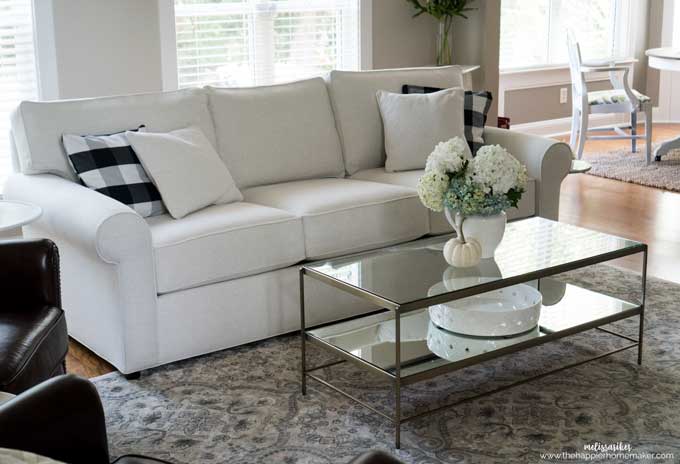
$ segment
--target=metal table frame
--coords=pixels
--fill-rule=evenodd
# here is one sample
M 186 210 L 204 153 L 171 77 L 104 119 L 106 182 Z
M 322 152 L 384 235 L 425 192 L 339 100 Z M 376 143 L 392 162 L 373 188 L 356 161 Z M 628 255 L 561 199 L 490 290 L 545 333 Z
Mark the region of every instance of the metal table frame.
M 489 395 L 574 367 L 632 348 L 638 347 L 637 363 L 641 366 L 642 358 L 648 246 L 642 243 L 635 246 L 509 278 L 494 281 L 425 298 L 404 304 L 400 304 L 370 292 L 343 282 L 314 269 L 303 265 L 299 271 L 300 312 L 301 328 L 301 393 L 306 396 L 308 377 L 341 394 L 393 423 L 395 428 L 395 448 L 400 449 L 401 424 Z M 400 320 L 403 315 L 412 311 L 514 285 L 609 261 L 643 252 L 641 292 L 641 304 L 619 313 L 518 343 L 422 372 L 402 377 Z M 504 386 L 425 411 L 408 416 L 402 414 L 401 387 L 486 361 L 586 331 L 594 329 L 632 342 L 624 346 L 590 358 L 563 366 Z M 305 288 L 304 281 L 306 276 L 322 282 L 391 311 L 395 314 L 395 358 L 394 375 L 327 342 L 308 333 L 305 321 Z M 353 362 L 385 378 L 393 384 L 395 403 L 394 416 L 390 416 L 312 373 L 347 361 Z M 340 360 L 309 368 L 306 361 L 306 345 L 308 341 L 339 356 Z M 599 327 L 606 324 L 639 315 L 639 330 L 637 339 Z M 340 321 L 336 321 L 323 326 L 335 324 Z

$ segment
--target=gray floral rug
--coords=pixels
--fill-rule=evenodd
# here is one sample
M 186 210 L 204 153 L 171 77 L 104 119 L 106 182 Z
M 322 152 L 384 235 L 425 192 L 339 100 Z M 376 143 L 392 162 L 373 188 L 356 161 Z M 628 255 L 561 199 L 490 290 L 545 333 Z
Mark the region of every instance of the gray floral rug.
M 401 451 L 393 448 L 393 428 L 385 420 L 311 380 L 306 398 L 299 391 L 299 338 L 285 336 L 149 370 L 137 381 L 127 381 L 116 372 L 94 380 L 105 407 L 112 455 L 138 453 L 183 463 L 345 463 L 364 450 L 381 448 L 410 463 L 469 463 L 582 462 L 585 458 L 570 453 L 584 452 L 584 447 L 622 446 L 629 455 L 603 457 L 589 462 L 680 462 L 680 286 L 651 278 L 649 282 L 643 367 L 636 364 L 636 350 L 630 350 L 461 405 L 403 425 Z M 622 345 L 622 341 L 598 331 L 592 331 L 407 387 L 403 393 L 409 410 L 418 410 L 490 389 Z M 381 380 L 345 364 L 327 370 L 325 377 L 387 411 L 392 407 L 390 391 Z M 599 266 L 561 278 L 605 290 L 614 296 L 637 299 L 640 276 L 611 267 Z M 622 333 L 637 335 L 637 321 L 625 320 L 612 325 Z M 309 358 L 319 363 L 325 354 L 313 350 Z M 669 453 L 656 460 L 643 453 Z M 551 457 L 544 453 L 566 454 Z
M 661 161 L 646 164 L 644 144 L 643 143 L 636 154 L 627 149 L 616 150 L 607 152 L 585 153 L 585 159 L 593 166 L 588 174 L 662 189 L 672 191 L 680 192 L 680 150 L 673 150 L 663 157 Z M 657 144 L 651 149 L 653 154 Z

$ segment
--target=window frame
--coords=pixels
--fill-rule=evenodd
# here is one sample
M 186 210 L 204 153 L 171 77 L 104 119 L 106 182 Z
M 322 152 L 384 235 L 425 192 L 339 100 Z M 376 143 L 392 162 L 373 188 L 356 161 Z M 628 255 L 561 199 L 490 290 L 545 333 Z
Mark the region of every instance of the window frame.
M 165 92 L 179 89 L 178 74 L 178 64 L 176 42 L 175 13 L 174 0 L 158 0 L 159 19 L 161 50 L 161 68 L 162 88 Z M 361 70 L 372 69 L 372 24 L 373 0 L 359 0 L 358 41 L 359 66 Z
M 53 2 L 45 2 L 38 0 L 32 0 L 33 4 L 33 13 L 34 33 L 35 55 L 39 100 L 44 101 L 55 100 L 59 98 L 59 84 L 57 62 L 57 55 L 55 42 L 54 7 Z

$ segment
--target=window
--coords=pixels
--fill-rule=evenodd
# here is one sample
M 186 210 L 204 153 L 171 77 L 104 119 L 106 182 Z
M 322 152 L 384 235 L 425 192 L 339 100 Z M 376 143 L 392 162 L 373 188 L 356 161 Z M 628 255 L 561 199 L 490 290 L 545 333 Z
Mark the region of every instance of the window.
M 566 31 L 571 30 L 582 45 L 582 52 L 585 60 L 591 59 L 615 57 L 622 58 L 628 52 L 626 14 L 630 0 L 503 0 L 501 4 L 501 23 L 500 64 L 501 70 L 566 64 L 568 60 L 566 45 Z
M 177 54 L 177 82 L 179 88 L 202 85 L 241 86 L 269 84 L 319 75 L 333 69 L 359 70 L 359 0 L 175 0 L 175 30 Z
M 34 99 L 38 96 L 34 47 L 32 0 L 0 0 L 0 187 L 4 184 L 11 171 L 9 131 L 10 127 L 9 115 L 21 100 Z

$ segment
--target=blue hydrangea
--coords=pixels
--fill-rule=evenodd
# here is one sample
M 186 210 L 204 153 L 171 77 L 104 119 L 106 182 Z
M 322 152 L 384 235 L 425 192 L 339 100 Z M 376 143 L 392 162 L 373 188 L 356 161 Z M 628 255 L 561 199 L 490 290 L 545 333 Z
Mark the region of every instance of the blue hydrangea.
M 512 207 L 516 207 L 517 203 L 522 192 L 518 192 L 510 191 L 506 194 L 502 194 L 484 193 L 483 189 L 468 177 L 457 176 L 451 178 L 448 189 L 445 194 L 444 201 L 445 206 L 466 216 L 477 215 L 495 215 Z

